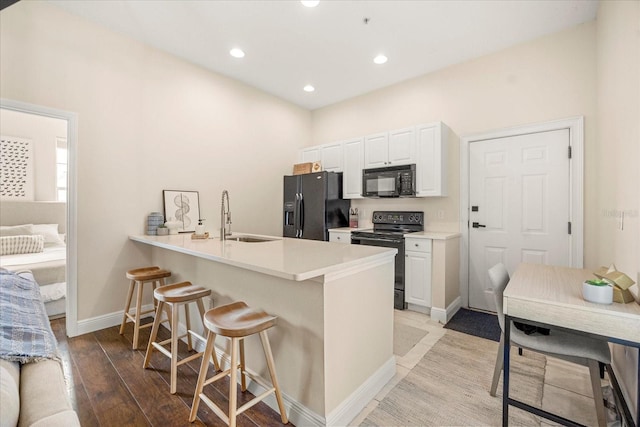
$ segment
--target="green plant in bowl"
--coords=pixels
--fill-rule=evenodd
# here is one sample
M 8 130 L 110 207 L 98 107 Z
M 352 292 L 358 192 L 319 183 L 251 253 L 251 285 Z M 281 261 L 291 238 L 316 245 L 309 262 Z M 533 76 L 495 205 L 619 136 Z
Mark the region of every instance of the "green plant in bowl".
M 609 284 L 610 283 L 605 280 L 601 279 L 594 279 L 590 280 L 587 280 L 586 283 L 595 286 L 608 286 Z

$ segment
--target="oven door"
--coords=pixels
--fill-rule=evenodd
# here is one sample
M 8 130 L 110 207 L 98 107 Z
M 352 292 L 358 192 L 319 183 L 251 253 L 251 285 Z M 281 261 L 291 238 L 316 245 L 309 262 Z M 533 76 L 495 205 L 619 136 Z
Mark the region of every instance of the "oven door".
M 392 248 L 397 249 L 398 252 L 395 257 L 394 289 L 396 290 L 396 296 L 394 306 L 398 309 L 404 309 L 404 290 L 405 286 L 404 282 L 405 260 L 404 239 L 401 237 L 381 237 L 368 235 L 364 236 L 356 233 L 352 233 L 351 242 L 353 244 L 357 244 Z

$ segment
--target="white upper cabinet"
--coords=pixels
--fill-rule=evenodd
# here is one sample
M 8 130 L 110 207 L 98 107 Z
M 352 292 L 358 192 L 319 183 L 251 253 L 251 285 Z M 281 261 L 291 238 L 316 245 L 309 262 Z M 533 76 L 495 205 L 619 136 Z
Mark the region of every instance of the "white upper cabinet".
M 447 196 L 447 181 L 446 177 L 448 128 L 441 122 L 415 126 L 416 132 L 416 189 L 417 197 L 442 196 Z
M 389 148 L 388 152 L 389 164 L 390 166 L 416 163 L 415 154 L 415 147 L 416 143 L 414 126 L 408 128 L 400 129 L 389 132 Z
M 300 150 L 300 159 L 302 163 L 321 161 L 322 157 L 321 150 L 319 146 L 313 146 L 315 147 L 310 147 Z
M 343 171 L 343 147 L 341 143 L 333 143 L 331 144 L 326 144 L 321 146 L 321 158 L 322 166 L 323 170 L 333 172 L 339 172 Z
M 343 198 L 350 199 L 362 198 L 362 171 L 364 163 L 364 138 L 356 138 L 343 141 Z
M 401 165 L 415 163 L 415 127 L 411 127 L 383 133 L 371 135 L 365 137 L 365 168 L 374 168 Z
M 299 151 L 300 162 L 321 162 L 323 170 L 335 172 L 343 172 L 343 198 L 348 199 L 362 198 L 362 169 L 412 164 L 416 163 L 416 197 L 434 197 L 447 195 L 447 146 L 450 130 L 441 122 L 434 122 L 351 139 L 304 148 Z
M 300 150 L 299 155 L 300 161 L 304 163 L 307 162 L 321 162 L 322 170 L 333 172 L 342 172 L 343 168 L 343 154 L 342 143 L 330 143 L 317 146 L 308 147 Z
M 385 133 L 370 135 L 365 137 L 365 168 L 370 168 L 383 167 L 388 165 L 388 135 L 385 131 Z

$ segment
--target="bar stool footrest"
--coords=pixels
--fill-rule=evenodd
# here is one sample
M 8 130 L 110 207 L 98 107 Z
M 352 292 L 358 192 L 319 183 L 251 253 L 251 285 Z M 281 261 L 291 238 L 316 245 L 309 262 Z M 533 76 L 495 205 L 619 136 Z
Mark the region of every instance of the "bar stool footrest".
M 213 383 L 229 375 L 231 371 L 232 370 L 228 369 L 227 370 L 219 372 L 219 373 L 208 379 L 204 381 L 203 386 L 205 386 Z
M 237 408 L 236 413 L 238 415 L 260 402 L 270 394 L 275 392 L 275 387 L 269 384 L 245 370 L 243 374 L 267 390 L 240 407 Z M 220 372 L 208 379 L 204 381 L 203 386 L 204 387 L 213 383 L 227 376 L 231 373 L 231 368 Z M 238 365 L 236 369 L 240 369 L 240 365 Z M 201 394 L 201 400 L 202 398 L 203 394 Z
M 152 342 L 152 346 L 169 358 L 171 359 L 171 352 L 162 346 L 160 343 Z
M 239 415 L 253 406 L 260 402 L 269 395 L 273 393 L 275 393 L 275 387 L 271 387 L 273 388 L 267 390 L 263 393 L 258 396 L 254 397 L 254 398 L 237 409 L 236 413 Z
M 126 314 L 127 318 L 133 322 L 135 322 L 135 315 L 128 312 Z M 141 311 L 140 314 L 141 315 L 152 313 L 155 313 L 155 310 L 151 309 L 143 311 Z
M 171 343 L 171 338 L 169 338 L 160 342 L 155 342 L 153 343 L 162 346 L 166 345 L 170 343 Z M 179 335 L 177 339 L 179 340 L 183 338 L 187 337 L 187 334 Z
M 178 366 L 189 362 L 203 355 L 203 352 L 200 352 L 184 358 L 178 361 L 177 364 Z
M 199 396 L 201 400 L 202 401 L 222 420 L 226 423 L 225 424 L 229 425 L 229 419 L 227 415 L 212 401 L 203 393 L 202 392 Z
M 188 330 L 187 333 L 191 334 L 191 336 L 197 339 L 206 344 L 206 338 L 192 330 Z

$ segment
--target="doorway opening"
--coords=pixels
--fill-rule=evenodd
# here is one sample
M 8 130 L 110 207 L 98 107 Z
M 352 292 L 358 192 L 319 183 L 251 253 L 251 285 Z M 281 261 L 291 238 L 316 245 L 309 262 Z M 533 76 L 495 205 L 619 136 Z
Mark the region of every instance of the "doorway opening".
M 64 210 L 64 223 L 62 228 L 66 245 L 66 266 L 65 279 L 66 296 L 63 310 L 66 317 L 66 331 L 69 336 L 77 336 L 77 212 L 76 176 L 77 130 L 77 113 L 6 99 L 0 99 L 0 109 L 8 113 L 20 113 L 63 121 L 66 128 L 66 135 L 61 139 L 56 137 L 52 143 L 52 165 L 54 178 L 49 186 L 44 186 L 38 191 L 45 192 L 50 191 L 53 195 L 39 197 L 40 200 L 49 200 L 52 204 L 48 209 L 55 211 L 55 204 L 61 205 Z M 65 197 L 64 201 L 58 201 L 58 197 Z M 66 158 L 57 156 L 66 154 Z

